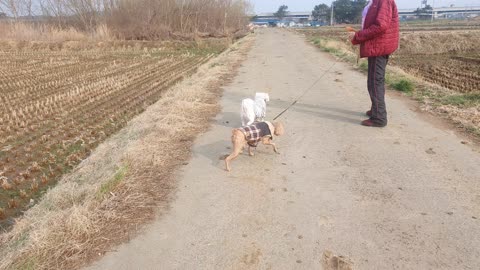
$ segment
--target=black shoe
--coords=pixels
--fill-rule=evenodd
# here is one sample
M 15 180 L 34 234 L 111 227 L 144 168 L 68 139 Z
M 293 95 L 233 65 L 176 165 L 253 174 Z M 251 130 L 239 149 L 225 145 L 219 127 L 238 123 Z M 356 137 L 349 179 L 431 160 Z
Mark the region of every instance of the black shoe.
M 368 119 L 363 121 L 360 123 L 364 126 L 375 127 L 384 127 L 387 125 L 385 124 L 381 124 L 377 122 L 372 120 L 373 119 Z

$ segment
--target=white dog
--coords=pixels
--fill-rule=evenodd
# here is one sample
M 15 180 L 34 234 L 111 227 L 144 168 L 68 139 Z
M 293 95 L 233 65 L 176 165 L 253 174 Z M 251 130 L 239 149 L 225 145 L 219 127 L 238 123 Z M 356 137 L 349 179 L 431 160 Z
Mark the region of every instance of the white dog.
M 260 122 L 265 120 L 266 112 L 266 102 L 270 101 L 268 93 L 256 93 L 255 100 L 248 98 L 242 100 L 241 113 L 241 118 L 242 126 L 248 126 L 252 124 L 256 121 Z

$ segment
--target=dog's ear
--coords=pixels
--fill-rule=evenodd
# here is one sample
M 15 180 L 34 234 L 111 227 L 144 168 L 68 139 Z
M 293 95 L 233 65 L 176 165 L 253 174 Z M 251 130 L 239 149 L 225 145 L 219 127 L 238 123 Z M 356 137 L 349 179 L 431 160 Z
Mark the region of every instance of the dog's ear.
M 265 101 L 269 101 L 270 99 L 270 98 L 268 93 L 261 92 L 263 93 L 256 93 L 255 99 L 256 98 L 264 99 Z
M 283 135 L 285 132 L 283 124 L 280 122 L 273 122 L 272 124 L 274 127 L 274 135 L 279 136 Z

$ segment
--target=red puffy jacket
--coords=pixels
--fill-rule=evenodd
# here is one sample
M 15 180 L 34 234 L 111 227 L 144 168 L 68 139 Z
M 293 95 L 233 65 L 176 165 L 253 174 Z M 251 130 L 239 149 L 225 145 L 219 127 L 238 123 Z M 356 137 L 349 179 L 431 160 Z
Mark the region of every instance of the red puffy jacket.
M 364 22 L 364 28 L 356 33 L 352 41 L 353 44 L 360 44 L 360 57 L 371 57 L 389 55 L 395 51 L 399 45 L 399 20 L 398 11 L 394 0 L 371 0 L 373 1 L 369 9 Z

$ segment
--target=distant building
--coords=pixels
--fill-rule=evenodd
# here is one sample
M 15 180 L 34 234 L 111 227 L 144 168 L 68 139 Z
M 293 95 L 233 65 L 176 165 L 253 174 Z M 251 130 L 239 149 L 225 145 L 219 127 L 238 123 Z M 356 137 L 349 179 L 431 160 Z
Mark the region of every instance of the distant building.
M 284 18 L 280 19 L 273 14 L 275 13 L 261 13 L 254 16 L 251 22 L 256 25 L 284 26 L 307 25 L 317 26 L 322 24 L 313 20 L 312 12 L 288 12 Z M 445 19 L 468 18 L 480 16 L 480 6 L 476 7 L 448 7 L 434 8 L 434 18 L 439 19 Z M 402 20 L 417 19 L 419 14 L 415 13 L 417 9 L 399 9 L 399 15 Z M 419 15 L 426 16 L 431 16 L 432 12 L 428 12 Z
M 312 20 L 311 12 L 288 12 L 284 18 L 280 19 L 273 14 L 275 13 L 262 13 L 255 16 L 252 22 L 257 25 L 267 25 L 292 26 L 296 24 L 309 24 Z
M 480 6 L 475 7 L 441 7 L 433 9 L 433 17 L 437 19 L 446 19 L 465 18 L 469 18 L 473 17 L 480 16 Z M 416 13 L 417 9 L 399 9 L 399 15 L 402 20 L 417 19 L 419 14 Z M 432 16 L 432 12 L 428 12 L 420 14 L 422 16 Z

